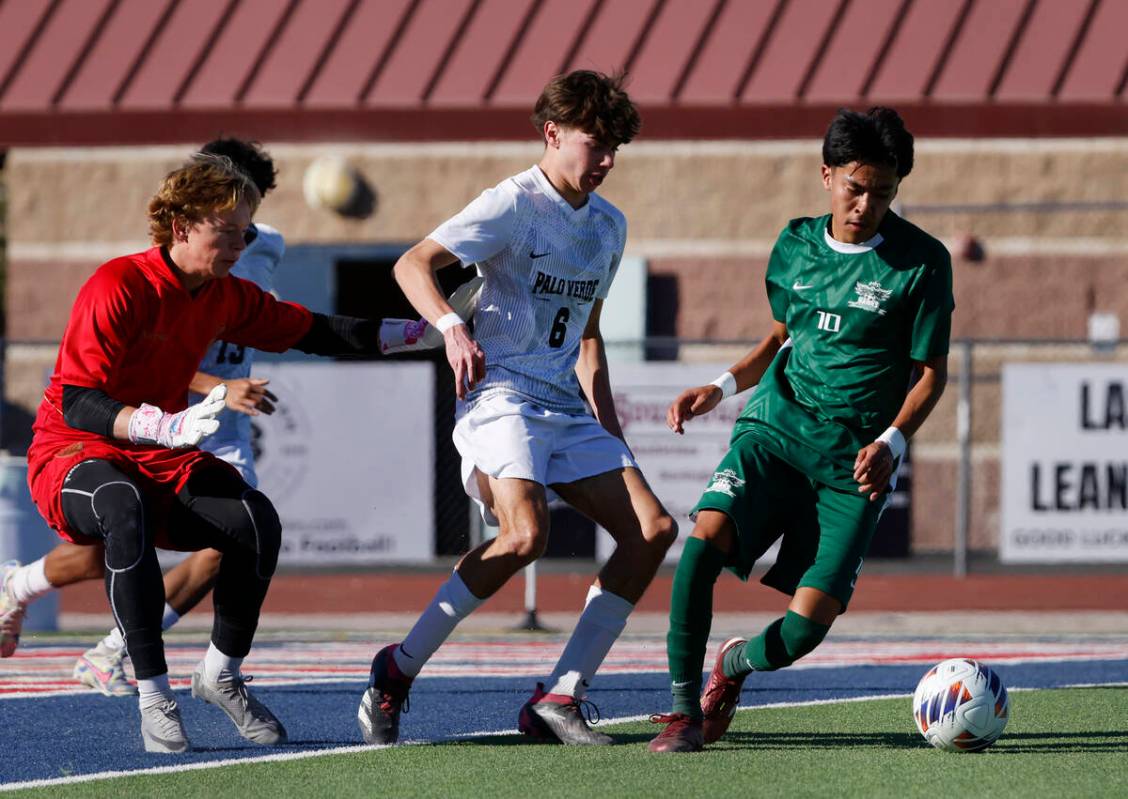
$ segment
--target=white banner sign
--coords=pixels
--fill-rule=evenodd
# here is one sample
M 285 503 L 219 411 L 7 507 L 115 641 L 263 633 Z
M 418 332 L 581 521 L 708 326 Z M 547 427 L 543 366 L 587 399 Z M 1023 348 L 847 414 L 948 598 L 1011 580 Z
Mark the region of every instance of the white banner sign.
M 685 389 L 709 383 L 726 370 L 729 365 L 689 364 L 671 362 L 629 363 L 615 362 L 611 368 L 611 380 L 616 409 L 626 438 L 651 488 L 679 525 L 679 538 L 667 555 L 667 562 L 676 562 L 693 526 L 688 514 L 697 502 L 727 449 L 733 426 L 749 396 L 747 392 L 725 400 L 711 412 L 686 424 L 684 436 L 675 434 L 666 425 L 666 412 L 673 400 Z M 614 542 L 606 532 L 598 530 L 596 557 L 604 561 L 614 549 Z
M 428 363 L 391 363 L 367 364 L 285 362 L 256 365 L 255 376 L 270 378 L 269 388 L 279 398 L 274 415 L 254 417 L 253 426 L 259 488 L 274 502 L 283 523 L 282 565 L 358 565 L 432 561 L 434 552 L 433 487 L 434 476 L 433 365 Z
M 1000 559 L 1005 562 L 1128 562 L 1128 366 L 1121 364 L 1006 364 L 1003 371 L 1003 456 L 1002 527 L 1000 537 Z

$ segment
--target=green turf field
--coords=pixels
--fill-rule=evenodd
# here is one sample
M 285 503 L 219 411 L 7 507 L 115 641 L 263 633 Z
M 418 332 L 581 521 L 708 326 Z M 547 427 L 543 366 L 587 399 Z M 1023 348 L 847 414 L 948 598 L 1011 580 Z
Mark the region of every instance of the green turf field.
M 606 727 L 623 745 L 597 749 L 526 745 L 515 735 L 433 745 L 419 745 L 274 763 L 263 763 L 74 784 L 12 794 L 58 797 L 151 796 L 186 798 L 315 796 L 346 797 L 468 797 L 542 799 L 549 797 L 644 797 L 751 796 L 755 797 L 1060 796 L 1067 797 L 1128 796 L 1128 687 L 1011 692 L 1011 723 L 999 742 L 982 754 L 951 754 L 929 749 L 912 724 L 909 698 L 740 711 L 725 740 L 695 755 L 652 755 L 644 747 L 658 727 L 642 722 Z

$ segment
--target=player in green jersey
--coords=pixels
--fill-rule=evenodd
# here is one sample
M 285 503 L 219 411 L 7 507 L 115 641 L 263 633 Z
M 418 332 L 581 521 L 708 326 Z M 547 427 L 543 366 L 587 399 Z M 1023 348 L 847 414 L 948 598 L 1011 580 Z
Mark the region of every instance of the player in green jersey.
M 944 391 L 953 299 L 950 257 L 942 244 L 888 209 L 913 163 L 913 139 L 893 109 L 875 108 L 863 114 L 842 109 L 832 122 L 824 140 L 822 178 L 831 200 L 831 214 L 793 220 L 780 234 L 769 261 L 765 283 L 773 316 L 773 331 L 715 383 L 686 390 L 669 407 L 667 422 L 679 434 L 686 422 L 713 409 L 725 396 L 757 386 L 734 428 L 730 446 L 694 510 L 696 526 L 683 551 L 674 580 L 667 647 L 673 695 L 673 712 L 653 718 L 666 726 L 648 747 L 655 752 L 695 751 L 720 738 L 730 724 L 747 674 L 784 668 L 814 649 L 846 608 L 908 439 L 920 427 Z M 703 693 L 700 680 L 711 622 L 714 583 L 725 566 L 746 580 L 755 562 L 782 535 L 780 556 L 761 581 L 793 597 L 785 614 L 752 639 L 732 638 L 721 647 Z

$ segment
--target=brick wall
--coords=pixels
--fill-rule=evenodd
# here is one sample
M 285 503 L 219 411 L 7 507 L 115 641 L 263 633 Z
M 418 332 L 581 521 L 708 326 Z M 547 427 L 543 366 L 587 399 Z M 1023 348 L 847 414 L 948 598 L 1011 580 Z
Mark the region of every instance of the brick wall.
M 1128 331 L 1128 210 L 1115 207 L 1084 211 L 1045 207 L 1013 214 L 988 210 L 952 212 L 953 204 L 1116 202 L 1128 197 L 1128 140 L 920 141 L 914 173 L 904 182 L 898 198 L 914 222 L 949 243 L 970 232 L 985 244 L 987 258 L 977 263 L 956 259 L 954 336 L 981 338 L 1083 338 L 1091 311 L 1115 313 Z M 763 289 L 763 274 L 775 233 L 793 216 L 824 213 L 829 204 L 820 180 L 818 142 L 639 142 L 624 148 L 604 194 L 627 214 L 630 226 L 629 252 L 646 257 L 654 284 L 660 281 L 672 320 L 661 319 L 661 331 L 693 339 L 757 339 L 771 322 Z M 146 246 L 145 205 L 161 177 L 191 150 L 185 148 L 17 149 L 9 152 L 5 173 L 9 196 L 8 338 L 23 342 L 7 352 L 5 436 L 17 450 L 40 393 L 77 288 L 103 260 Z M 410 244 L 483 190 L 538 159 L 537 144 L 503 144 L 353 145 L 336 148 L 288 145 L 271 148 L 280 169 L 278 189 L 264 202 L 258 217 L 284 231 L 290 244 L 346 242 Z M 950 547 L 956 474 L 955 391 L 952 387 L 916 441 L 915 546 L 923 551 Z M 998 496 L 998 387 L 991 376 L 1005 357 L 1025 357 L 1020 347 L 987 351 L 976 391 L 972 546 L 995 546 Z M 330 150 L 345 155 L 377 190 L 378 211 L 366 221 L 346 220 L 304 205 L 301 176 L 313 157 Z M 685 347 L 683 358 L 718 358 L 717 350 Z M 1056 357 L 1081 357 L 1062 350 Z

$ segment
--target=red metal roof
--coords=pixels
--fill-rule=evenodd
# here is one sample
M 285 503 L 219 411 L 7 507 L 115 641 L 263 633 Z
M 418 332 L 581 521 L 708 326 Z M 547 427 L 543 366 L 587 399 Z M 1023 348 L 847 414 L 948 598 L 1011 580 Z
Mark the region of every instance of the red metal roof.
M 925 135 L 1122 135 L 1128 131 L 1128 3 L 1123 0 L 0 0 L 0 144 L 193 141 L 220 129 L 278 140 L 514 138 L 528 136 L 527 111 L 547 78 L 574 68 L 630 71 L 632 94 L 643 108 L 647 137 L 756 137 L 818 134 L 834 107 L 888 103 L 900 108 L 916 132 Z

